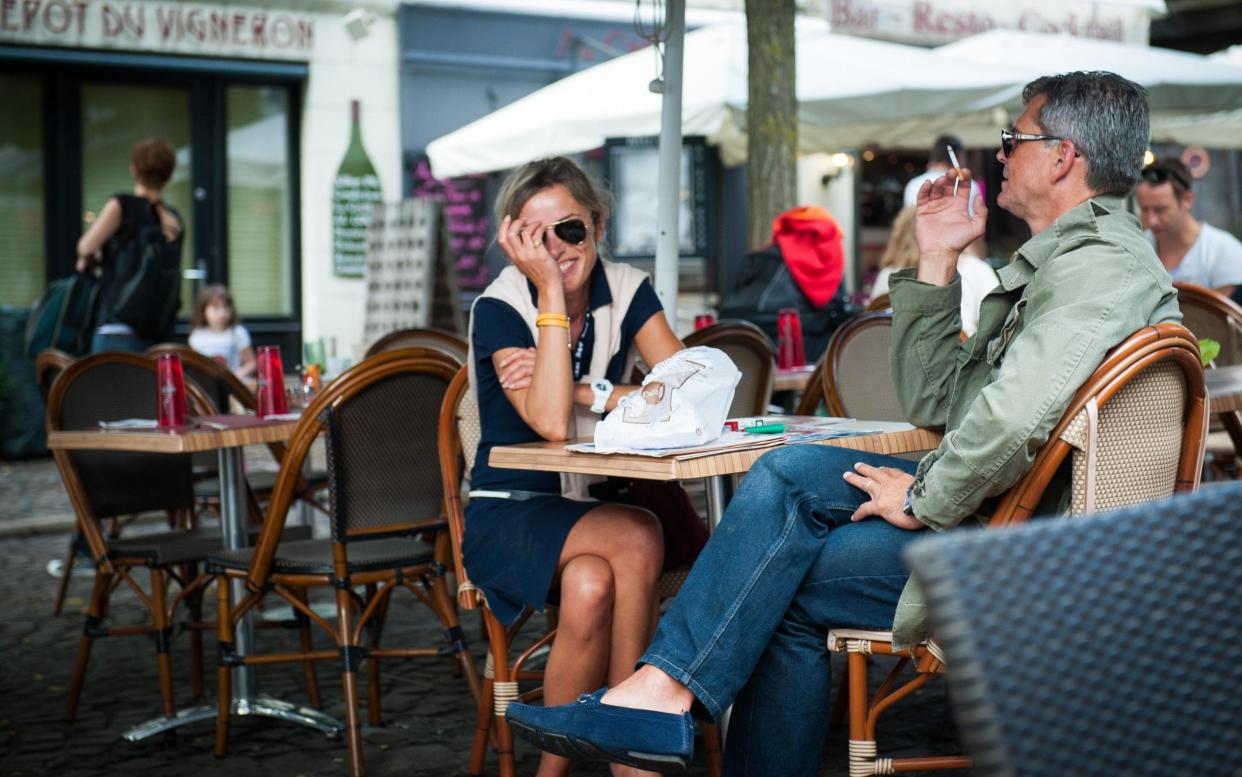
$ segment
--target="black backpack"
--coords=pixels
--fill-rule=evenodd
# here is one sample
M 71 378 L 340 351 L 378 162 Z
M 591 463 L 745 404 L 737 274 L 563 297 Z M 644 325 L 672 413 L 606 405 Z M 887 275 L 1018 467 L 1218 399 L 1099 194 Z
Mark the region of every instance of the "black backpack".
M 51 348 L 61 350 L 73 356 L 80 356 L 88 353 L 96 323 L 99 294 L 99 281 L 91 273 L 76 273 L 71 276 L 54 280 L 49 284 L 47 292 L 32 308 L 25 331 L 25 352 L 31 359 L 35 358 L 41 350 Z
M 108 241 L 103 268 L 104 323 L 118 322 L 128 325 L 138 337 L 155 340 L 171 337 L 180 305 L 180 277 L 181 249 L 184 230 L 172 241 L 166 240 L 156 205 L 133 195 L 117 194 L 122 207 L 122 228 Z M 166 208 L 181 220 L 176 211 L 161 202 L 158 207 Z
M 814 363 L 825 350 L 832 333 L 845 321 L 860 312 L 859 308 L 851 304 L 843 283 L 834 296 L 822 307 L 815 307 L 804 295 L 786 266 L 778 246 L 772 245 L 762 250 L 750 253 L 745 257 L 732 289 L 726 296 L 719 309 L 720 319 L 745 319 L 760 326 L 776 348 L 778 313 L 783 308 L 796 308 L 799 312 L 806 356 L 809 363 Z

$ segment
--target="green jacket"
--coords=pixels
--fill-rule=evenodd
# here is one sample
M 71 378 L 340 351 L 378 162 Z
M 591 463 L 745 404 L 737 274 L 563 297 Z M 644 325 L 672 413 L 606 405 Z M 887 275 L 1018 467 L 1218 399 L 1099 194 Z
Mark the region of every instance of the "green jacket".
M 1180 322 L 1181 314 L 1171 279 L 1121 197 L 1099 196 L 1074 208 L 1020 247 L 1010 264 L 999 271 L 1000 284 L 982 300 L 978 332 L 966 342 L 960 342 L 960 278 L 943 287 L 918 282 L 913 269 L 895 273 L 890 284 L 893 315 L 892 372 L 898 395 L 910 423 L 946 429 L 940 446 L 921 460 L 914 481 L 912 502 L 916 518 L 938 532 L 989 512 L 987 501 L 1001 494 L 1025 474 L 1079 387 L 1088 379 L 1110 349 L 1141 328 L 1161 322 Z M 925 600 L 915 584 L 908 583 L 898 605 L 893 627 L 895 647 L 908 647 L 925 638 Z M 1063 500 L 1065 480 L 1047 495 L 1043 505 L 1055 508 Z

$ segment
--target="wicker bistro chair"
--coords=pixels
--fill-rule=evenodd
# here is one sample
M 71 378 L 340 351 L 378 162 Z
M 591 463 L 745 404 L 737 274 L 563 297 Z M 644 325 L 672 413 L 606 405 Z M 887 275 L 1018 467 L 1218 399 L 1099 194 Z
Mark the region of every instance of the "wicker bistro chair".
M 197 575 L 197 566 L 221 541 L 218 532 L 179 530 L 122 539 L 106 537 L 100 526 L 103 519 L 155 510 L 189 514 L 193 501 L 189 455 L 59 449 L 52 452 L 77 518 L 78 529 L 97 567 L 66 703 L 66 720 L 74 721 L 94 640 L 101 637 L 140 634 L 154 636 L 162 714 L 175 715 L 172 686 L 170 644 L 173 636 L 173 613 L 184 602 L 193 621 L 198 621 L 201 589 L 207 579 Z M 56 380 L 48 397 L 47 430 L 96 430 L 100 421 L 153 416 L 156 394 L 156 364 L 136 354 L 100 353 L 74 361 Z M 111 626 L 105 624 L 111 594 L 122 584 L 128 586 L 149 614 L 149 620 L 141 625 Z M 202 694 L 201 631 L 192 628 L 192 692 Z M 193 385 L 186 385 L 194 412 L 210 412 L 210 402 Z M 135 570 L 147 568 L 151 584 L 146 588 L 134 577 Z M 169 602 L 167 590 L 170 582 L 177 582 L 182 590 Z
M 395 349 L 409 347 L 424 347 L 439 350 L 453 357 L 459 365 L 465 364 L 467 359 L 468 345 L 465 340 L 456 334 L 442 329 L 428 327 L 396 330 L 381 337 L 368 348 L 365 355 L 369 357 Z
M 827 349 L 816 363 L 814 369 L 808 378 L 806 385 L 793 414 L 805 416 L 815 415 L 820 406 L 827 403 Z
M 1071 515 L 1107 510 L 1163 498 L 1198 487 L 1206 427 L 1206 391 L 1196 341 L 1189 331 L 1174 323 L 1143 328 L 1116 347 L 1079 391 L 1035 459 L 1032 470 L 1004 494 L 989 521 L 990 529 L 1023 523 L 1033 515 L 1049 483 L 1068 458 L 1071 472 Z M 905 651 L 893 650 L 890 631 L 835 629 L 828 634 L 828 650 L 847 653 L 850 739 L 850 776 L 970 767 L 970 759 L 962 756 L 895 759 L 877 757 L 876 720 L 890 706 L 944 671 L 944 656 L 932 640 Z M 867 696 L 867 656 L 876 654 L 902 657 L 872 697 Z M 901 672 L 913 661 L 916 677 L 898 687 Z
M 35 367 L 36 380 L 46 407 L 52 385 L 61 372 L 75 361 L 75 357 L 57 349 L 44 349 L 36 356 Z M 57 616 L 61 614 L 72 574 L 72 570 L 79 552 L 87 552 L 83 537 L 80 532 L 75 532 L 69 543 L 68 549 L 61 568 L 61 574 L 54 600 L 53 615 Z
M 217 757 L 227 753 L 231 702 L 231 674 L 233 666 L 337 659 L 341 661 L 350 775 L 364 774 L 357 676 L 362 659 L 368 661 L 368 717 L 372 726 L 381 723 L 379 660 L 450 655 L 459 663 L 475 699 L 479 694 L 474 660 L 464 640 L 443 576 L 450 545 L 441 531 L 434 545 L 415 539 L 429 527 L 444 522 L 434 427 L 445 391 L 457 368 L 450 357 L 434 349 L 408 348 L 377 355 L 346 371 L 324 390 L 304 412 L 289 442 L 257 547 L 211 555 L 207 567 L 217 578 L 219 643 Z M 274 592 L 333 637 L 333 649 L 241 656 L 231 648 L 240 618 L 255 608 L 266 592 Z M 326 431 L 332 538 L 283 542 L 280 536 L 308 449 L 321 433 Z M 435 612 L 444 628 L 447 647 L 381 648 L 380 641 L 392 593 L 403 586 Z M 312 611 L 297 588 L 330 587 L 335 591 L 337 618 L 335 625 Z M 240 602 L 232 602 L 229 580 L 242 579 L 248 592 Z
M 707 346 L 718 348 L 726 353 L 742 373 L 742 378 L 736 390 L 729 411 L 729 417 L 755 416 L 766 415 L 771 399 L 775 377 L 775 358 L 771 344 L 763 330 L 751 322 L 738 320 L 725 320 L 693 332 L 682 339 L 686 347 Z
M 529 701 L 542 695 L 540 687 L 520 694 L 519 681 L 541 681 L 543 672 L 526 668 L 528 661 L 550 644 L 555 636 L 555 628 L 550 628 L 514 659 L 510 660 L 514 640 L 533 614 L 533 610 L 524 611 L 511 626 L 506 627 L 492 614 L 481 591 L 471 582 L 463 561 L 462 546 L 465 531 L 462 483 L 472 468 L 481 434 L 480 414 L 474 396 L 468 390 L 467 367 L 461 367 L 445 394 L 439 421 L 439 451 L 446 511 L 452 543 L 453 561 L 458 583 L 458 605 L 464 609 L 481 611 L 489 643 L 481 692 L 477 699 L 476 731 L 468 769 L 473 776 L 483 774 L 489 741 L 494 742 L 502 777 L 513 777 L 516 769 L 512 733 L 505 716 L 508 705 L 515 700 Z M 703 732 L 709 775 L 719 777 L 721 741 L 719 727 L 707 723 Z M 686 569 L 664 573 L 657 589 L 662 600 L 674 596 L 685 578 Z
M 257 412 L 257 400 L 253 392 L 224 365 L 183 344 L 175 343 L 161 343 L 148 349 L 145 355 L 153 359 L 164 353 L 176 353 L 181 359 L 185 372 L 207 395 L 219 413 L 228 413 L 233 401 L 247 412 Z M 219 511 L 220 486 L 217 474 L 218 460 L 214 452 L 192 454 L 196 478 L 194 486 L 197 509 Z M 276 470 L 259 470 L 246 472 L 252 518 L 257 524 L 263 515 L 258 502 L 266 502 L 270 497 L 277 475 Z M 312 468 L 307 471 L 297 491 L 297 498 L 319 508 L 315 497 L 328 487 L 326 472 Z M 276 463 L 282 462 L 285 452 L 285 444 L 274 442 L 266 445 Z
M 950 667 L 951 702 L 978 775 L 1214 775 L 1237 774 L 1242 754 L 1234 692 L 1242 685 L 1242 620 L 1229 600 L 1242 586 L 1242 524 L 1237 519 L 1242 483 L 1207 486 L 1198 492 L 1081 521 L 1044 522 L 1007 532 L 962 532 L 915 544 L 906 556 L 928 596 L 929 614 Z
M 875 420 L 905 421 L 906 417 L 900 405 L 893 385 L 889 358 L 892 328 L 892 311 L 879 311 L 862 314 L 849 320 L 834 332 L 824 357 L 824 394 L 830 415 Z
M 1175 282 L 1183 317 L 1183 325 L 1199 338 L 1212 338 L 1221 344 L 1221 350 L 1211 367 L 1242 364 L 1242 307 L 1229 298 L 1210 288 L 1187 282 Z M 1217 463 L 1234 460 L 1242 454 L 1242 415 L 1235 411 L 1213 414 L 1212 432 L 1209 436 L 1207 449 Z

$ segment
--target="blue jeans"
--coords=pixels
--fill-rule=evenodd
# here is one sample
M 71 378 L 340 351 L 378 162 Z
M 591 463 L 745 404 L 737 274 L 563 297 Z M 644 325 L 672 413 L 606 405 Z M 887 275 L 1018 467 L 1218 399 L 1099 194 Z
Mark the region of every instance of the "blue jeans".
M 923 532 L 901 530 L 876 517 L 850 524 L 849 517 L 868 497 L 841 478 L 857 461 L 914 472 L 915 462 L 826 446 L 808 445 L 778 449 L 762 457 L 751 469 L 659 627 L 640 663 L 653 665 L 688 687 L 716 720 L 733 703 L 725 757 L 727 775 L 816 775 L 829 717 L 830 669 L 826 632 L 836 626 L 889 628 L 908 574 L 901 560 L 901 550 Z
M 95 333 L 92 339 L 90 353 L 97 353 L 106 351 L 115 352 L 124 352 L 142 354 L 157 341 L 139 337 L 134 334 L 107 334 Z

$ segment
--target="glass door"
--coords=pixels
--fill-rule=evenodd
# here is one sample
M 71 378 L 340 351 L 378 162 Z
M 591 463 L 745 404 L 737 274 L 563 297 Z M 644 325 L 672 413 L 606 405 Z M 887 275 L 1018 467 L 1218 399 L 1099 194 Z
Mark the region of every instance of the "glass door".
M 182 261 L 183 270 L 193 266 L 194 224 L 192 201 L 191 95 L 188 86 L 145 86 L 123 83 L 102 83 L 82 82 L 81 89 L 81 173 L 82 232 L 88 229 L 107 199 L 117 193 L 132 193 L 134 184 L 129 170 L 133 143 L 146 138 L 163 137 L 176 149 L 177 162 L 173 176 L 163 192 L 163 200 L 181 214 L 185 230 Z M 181 317 L 191 315 L 195 290 L 192 281 L 183 281 Z

